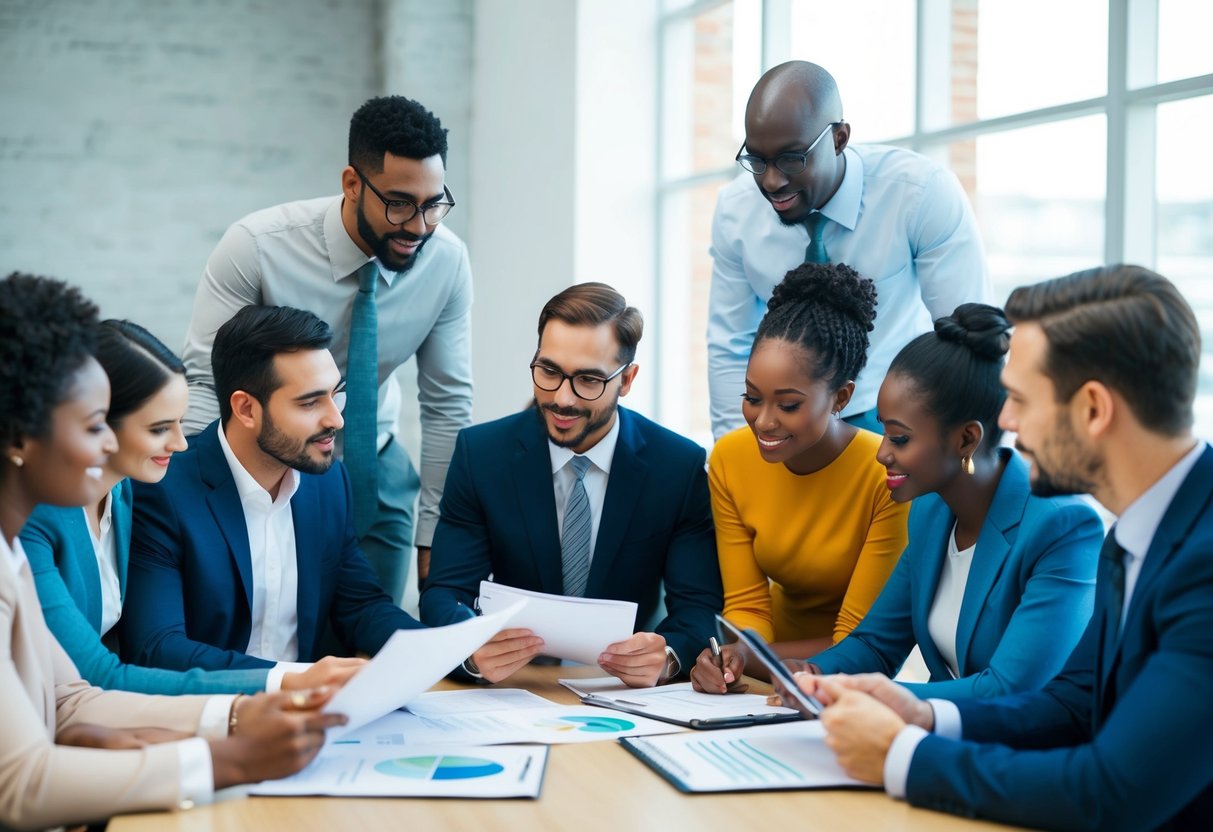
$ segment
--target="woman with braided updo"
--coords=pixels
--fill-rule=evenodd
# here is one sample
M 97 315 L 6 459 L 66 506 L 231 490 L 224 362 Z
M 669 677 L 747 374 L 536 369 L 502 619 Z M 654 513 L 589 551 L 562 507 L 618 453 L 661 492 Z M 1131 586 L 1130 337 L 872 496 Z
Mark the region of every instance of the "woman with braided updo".
M 725 601 L 724 616 L 736 625 L 755 629 L 783 657 L 800 658 L 817 653 L 846 636 L 862 619 L 892 571 L 905 544 L 907 507 L 891 499 L 884 468 L 875 458 L 881 438 L 839 419 L 854 390 L 854 380 L 865 364 L 869 333 L 875 316 L 876 294 L 873 283 L 842 264 L 805 264 L 790 272 L 775 289 L 757 333 L 746 373 L 742 410 L 748 426 L 721 437 L 709 460 L 709 480 Z M 697 689 L 720 693 L 739 689 L 743 658 L 727 649 L 721 666 L 705 650 L 691 675 Z M 746 672 L 761 673 L 759 666 L 748 666 Z
M 809 670 L 826 673 L 878 672 L 893 677 L 916 643 L 931 674 L 929 683 L 906 685 L 919 696 L 949 699 L 992 696 L 1037 689 L 1058 673 L 1082 634 L 1092 611 L 1095 571 L 1103 530 L 1095 511 L 1078 497 L 1037 497 L 1030 494 L 1028 464 L 1012 449 L 998 446 L 1002 431 L 996 422 L 1007 395 L 999 380 L 1011 326 L 1000 309 L 980 304 L 965 304 L 935 323 L 935 331 L 915 338 L 895 357 L 878 394 L 878 410 L 885 434 L 876 458 L 886 467 L 890 495 L 899 503 L 913 502 L 909 517 L 909 543 L 883 591 L 859 626 L 840 643 L 810 660 Z

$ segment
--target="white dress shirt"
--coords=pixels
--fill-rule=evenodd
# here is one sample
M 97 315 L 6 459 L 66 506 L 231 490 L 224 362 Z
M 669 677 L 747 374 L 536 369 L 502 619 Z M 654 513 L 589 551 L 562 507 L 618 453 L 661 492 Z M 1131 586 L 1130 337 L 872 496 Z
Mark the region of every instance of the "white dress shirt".
M 299 658 L 297 600 L 298 578 L 295 532 L 290 501 L 299 485 L 300 475 L 294 468 L 287 468 L 275 499 L 248 473 L 236 457 L 226 439 L 224 429 L 218 431 L 220 444 L 236 484 L 243 510 L 251 558 L 253 583 L 250 639 L 245 653 L 275 662 L 295 662 Z
M 821 225 L 830 261 L 847 264 L 876 284 L 877 311 L 865 368 L 859 375 L 844 417 L 875 408 L 877 391 L 895 354 L 913 337 L 929 330 L 934 319 L 951 314 L 961 302 L 992 302 L 992 291 L 977 224 L 966 196 L 953 173 L 924 157 L 902 148 L 855 145 L 844 150 L 846 169 L 839 189 L 820 210 L 828 221 Z M 746 367 L 755 334 L 773 289 L 789 271 L 803 263 L 809 239 L 804 225 L 784 226 L 750 173 L 743 173 L 720 191 L 713 221 L 711 251 L 713 266 L 707 335 L 712 426 L 715 438 L 743 424 L 740 406 Z
M 93 505 L 82 507 L 97 563 L 99 572 L 102 605 L 100 635 L 105 636 L 121 617 L 122 598 L 120 582 L 117 567 L 117 540 L 113 530 L 112 515 L 113 490 L 106 494 L 102 516 L 99 522 L 99 535 L 94 534 L 90 514 L 94 509 Z
M 619 418 L 616 412 L 613 424 L 606 435 L 582 455 L 592 463 L 587 469 L 583 481 L 591 512 L 590 563 L 592 559 L 598 534 L 611 465 L 619 434 Z M 557 527 L 562 538 L 564 515 L 568 497 L 577 478 L 571 462 L 575 454 L 571 449 L 558 446 L 548 440 L 551 460 L 555 498 Z
M 1165 514 L 1183 482 L 1207 447 L 1207 443 L 1200 439 L 1191 451 L 1124 510 L 1116 524 L 1114 532 L 1116 541 L 1125 551 L 1125 594 L 1122 616 L 1127 615 L 1135 586 L 1150 545 Z M 884 784 L 887 793 L 896 798 L 905 798 L 909 770 L 914 751 L 927 732 L 916 726 L 908 726 L 898 733 L 886 757 L 884 769 Z M 935 721 L 934 734 L 957 740 L 963 736 L 960 713 L 954 702 L 930 699 Z
M 183 355 L 190 387 L 190 403 L 185 426 L 196 433 L 218 417 L 211 365 L 211 350 L 217 329 L 245 305 L 268 304 L 307 309 L 333 326 L 332 354 L 342 373 L 346 374 L 352 306 L 359 287 L 357 271 L 370 260 L 350 237 L 341 220 L 341 195 L 283 204 L 252 213 L 232 225 L 211 254 L 198 287 Z M 376 292 L 380 393 L 379 432 L 394 431 L 399 414 L 399 394 L 391 373 L 416 355 L 422 437 L 420 466 L 421 488 L 414 544 L 428 547 L 437 521 L 439 500 L 458 431 L 471 423 L 470 309 L 472 300 L 472 281 L 466 246 L 451 230 L 440 224 L 418 255 L 414 268 L 400 274 L 380 269 L 382 281 Z
M 945 661 L 953 678 L 960 678 L 956 645 L 956 635 L 960 611 L 975 549 L 975 544 L 963 550 L 958 550 L 955 536 L 956 530 L 954 525 L 947 544 L 947 556 L 941 569 L 940 576 L 933 602 L 928 614 L 928 633 Z

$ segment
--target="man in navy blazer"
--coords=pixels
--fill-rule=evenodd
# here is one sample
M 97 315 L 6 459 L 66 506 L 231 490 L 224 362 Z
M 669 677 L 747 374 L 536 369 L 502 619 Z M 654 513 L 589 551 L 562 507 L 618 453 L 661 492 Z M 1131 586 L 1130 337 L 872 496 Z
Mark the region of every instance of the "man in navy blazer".
M 1032 464 L 1032 486 L 1037 494 L 1088 492 L 1119 517 L 1101 552 L 1093 618 L 1062 672 L 1038 692 L 978 701 L 921 701 L 883 677 L 802 677 L 800 686 L 827 701 L 822 718 L 830 744 L 848 773 L 922 806 L 1023 825 L 1061 829 L 1213 829 L 1213 555 L 1213 449 L 1192 435 L 1193 405 L 1201 350 L 1199 328 L 1192 310 L 1169 280 L 1139 267 L 1113 265 L 1015 290 L 1007 304 L 1008 317 L 1017 324 L 1003 378 L 1009 395 L 1001 420 Z
M 329 350 L 330 327 L 311 313 L 289 308 L 247 306 L 219 330 L 212 353 L 221 418 L 191 440 L 189 450 L 175 455 L 164 479 L 158 484 L 135 483 L 135 506 L 127 594 L 122 621 L 122 652 L 126 661 L 178 670 L 263 667 L 320 658 L 327 624 L 348 650 L 374 654 L 396 629 L 422 626 L 389 599 L 357 544 L 352 525 L 350 486 L 343 464 L 334 461 L 335 434 L 342 425 L 343 381 Z
M 472 615 L 481 579 L 548 593 L 637 602 L 639 629 L 656 617 L 663 587 L 666 616 L 650 631 L 605 647 L 598 664 L 631 686 L 649 686 L 677 676 L 714 634 L 714 614 L 722 610 L 723 600 L 702 448 L 617 404 L 636 378 L 635 350 L 643 329 L 641 314 L 608 285 L 587 282 L 565 290 L 546 303 L 539 320 L 539 343 L 531 368 L 535 403 L 522 413 L 460 431 L 448 474 L 421 607 L 422 620 L 429 625 L 449 624 Z M 505 630 L 465 662 L 464 670 L 496 683 L 544 652 L 542 640 L 529 631 L 515 628 Z

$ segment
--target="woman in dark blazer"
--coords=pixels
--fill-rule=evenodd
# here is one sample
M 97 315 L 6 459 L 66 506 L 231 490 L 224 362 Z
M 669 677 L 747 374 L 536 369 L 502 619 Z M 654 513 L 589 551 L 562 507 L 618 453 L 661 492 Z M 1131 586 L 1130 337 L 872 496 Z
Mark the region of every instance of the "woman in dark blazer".
M 1039 688 L 1057 673 L 1078 641 L 1090 618 L 1102 526 L 1094 509 L 1077 497 L 1039 497 L 1030 494 L 1027 463 L 1013 450 L 999 446 L 998 416 L 1006 396 L 999 379 L 1010 328 L 1000 309 L 968 303 L 935 323 L 935 331 L 916 338 L 895 357 L 878 396 L 878 415 L 885 428 L 877 459 L 886 466 L 893 499 L 911 501 L 908 545 L 885 587 L 861 624 L 844 641 L 808 660 L 821 673 L 897 672 L 917 642 L 930 673 L 930 682 L 906 685 L 918 695 L 949 699 L 992 696 Z

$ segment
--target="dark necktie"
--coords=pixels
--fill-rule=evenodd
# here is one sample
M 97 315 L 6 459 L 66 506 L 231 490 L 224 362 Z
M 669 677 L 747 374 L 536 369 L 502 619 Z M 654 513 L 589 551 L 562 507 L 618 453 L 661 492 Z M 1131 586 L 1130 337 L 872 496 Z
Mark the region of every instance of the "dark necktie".
M 571 461 L 576 478 L 567 499 L 563 521 L 562 540 L 562 560 L 563 590 L 565 595 L 580 597 L 584 595 L 590 567 L 590 549 L 592 522 L 589 500 L 584 484 L 584 478 L 590 464 L 589 458 L 575 455 Z
M 1109 574 L 1111 579 L 1111 602 L 1112 608 L 1109 613 L 1112 617 L 1113 623 L 1112 633 L 1114 638 L 1118 639 L 1124 605 L 1126 586 L 1125 564 L 1124 560 L 1126 551 L 1115 541 L 1114 528 L 1107 536 L 1101 551 L 1101 557 L 1107 561 Z
M 824 243 L 823 234 L 826 218 L 818 211 L 813 211 L 805 218 L 804 223 L 810 238 L 805 254 L 805 263 L 830 263 L 829 257 Z
M 354 507 L 355 531 L 361 537 L 372 525 L 378 506 L 377 483 L 377 405 L 378 401 L 377 316 L 375 296 L 379 271 L 376 261 L 371 260 L 358 271 L 359 288 L 352 311 L 346 376 L 347 396 L 344 412 L 344 461 L 350 476 Z

